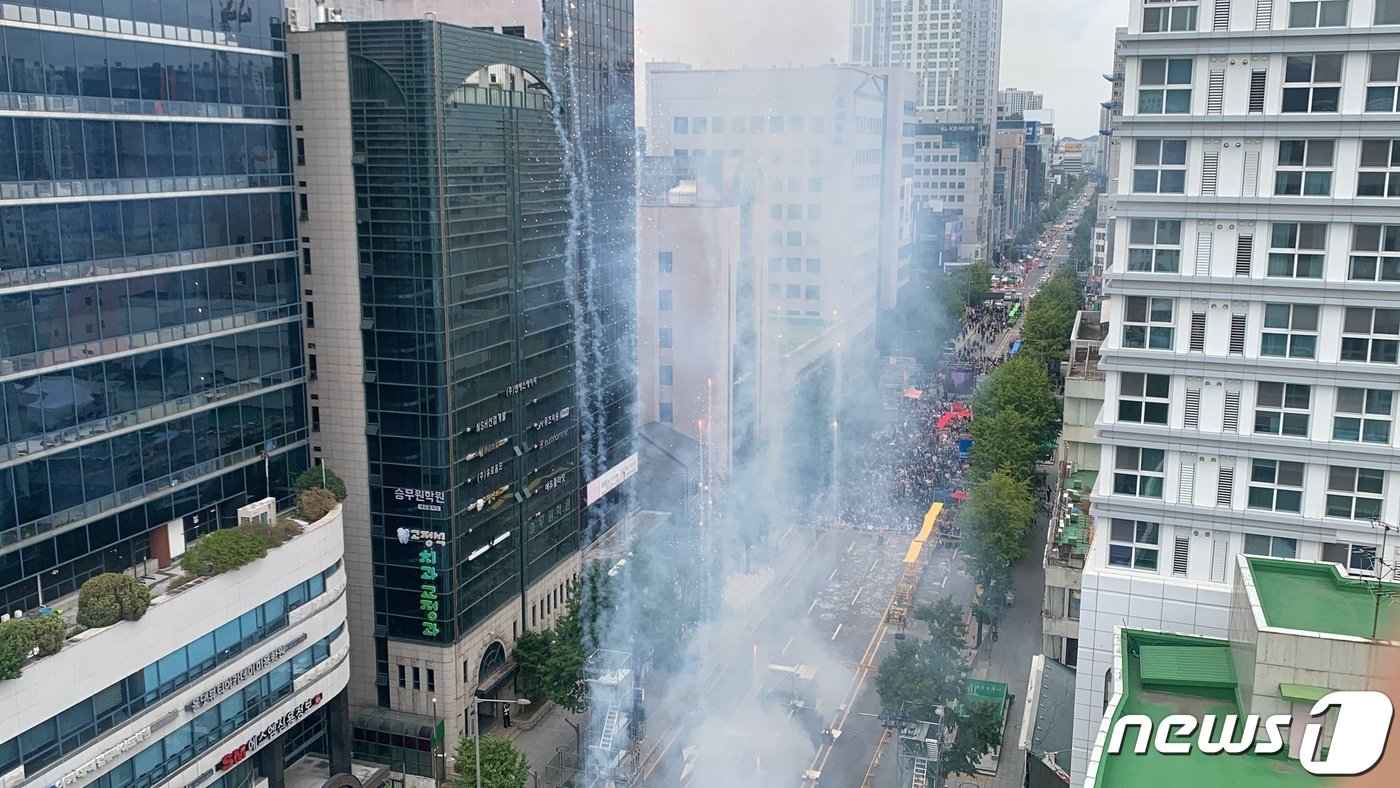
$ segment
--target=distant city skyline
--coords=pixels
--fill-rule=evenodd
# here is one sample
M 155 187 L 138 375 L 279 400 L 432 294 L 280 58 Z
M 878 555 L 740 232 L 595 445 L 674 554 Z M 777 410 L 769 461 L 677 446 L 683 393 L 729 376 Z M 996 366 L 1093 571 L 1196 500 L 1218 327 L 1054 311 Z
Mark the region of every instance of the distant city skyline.
M 850 0 L 766 0 L 761 4 L 740 0 L 708 0 L 699 4 L 675 4 L 657 0 L 641 0 L 637 5 L 638 61 L 679 60 L 700 67 L 725 68 L 811 65 L 849 59 Z M 1046 107 L 1055 111 L 1060 136 L 1085 137 L 1098 133 L 1099 101 L 1108 99 L 1109 84 L 1101 78 L 1112 66 L 1114 26 L 1126 23 L 1128 3 L 1078 0 L 1047 4 L 1033 0 L 1004 0 L 1000 87 L 1012 86 L 1045 94 Z M 639 79 L 638 106 L 643 106 L 645 89 Z M 1055 50 L 1037 45 L 1038 41 L 1055 41 Z M 638 112 L 638 121 L 645 123 L 644 113 Z

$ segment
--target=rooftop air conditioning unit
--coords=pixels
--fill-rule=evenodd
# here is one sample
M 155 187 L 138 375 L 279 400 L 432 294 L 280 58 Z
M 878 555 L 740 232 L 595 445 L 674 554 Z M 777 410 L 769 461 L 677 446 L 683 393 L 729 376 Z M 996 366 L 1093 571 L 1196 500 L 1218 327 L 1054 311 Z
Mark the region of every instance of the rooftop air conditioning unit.
M 253 523 L 272 524 L 276 518 L 276 498 L 268 497 L 256 502 L 240 507 L 237 511 L 239 524 Z

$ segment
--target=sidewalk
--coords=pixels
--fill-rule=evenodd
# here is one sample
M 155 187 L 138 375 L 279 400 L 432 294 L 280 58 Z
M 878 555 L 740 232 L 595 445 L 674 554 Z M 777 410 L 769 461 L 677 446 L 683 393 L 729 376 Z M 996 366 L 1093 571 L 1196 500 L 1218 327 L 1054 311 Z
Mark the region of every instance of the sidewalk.
M 512 729 L 502 730 L 498 724 L 484 730 L 486 734 L 496 735 L 511 741 L 527 757 L 532 772 L 536 775 L 540 788 L 553 788 L 561 783 L 546 780 L 545 770 L 561 747 L 571 751 L 575 748 L 576 734 L 570 722 L 579 726 L 579 737 L 586 749 L 588 713 L 571 714 L 553 704 L 547 702 L 527 720 L 514 719 Z
M 1005 683 L 1014 699 L 1009 710 L 997 773 L 990 777 L 981 775 L 971 778 L 959 775 L 948 782 L 950 786 L 974 785 L 992 788 L 1022 788 L 1025 772 L 1025 754 L 1019 747 L 1025 698 L 1027 693 L 1031 659 L 1042 650 L 1043 636 L 1041 605 L 1044 593 L 1045 579 L 1041 553 L 1033 546 L 1045 544 L 1049 516 L 1041 512 L 1027 540 L 1032 547 L 1027 556 L 1013 566 L 1014 606 L 1002 610 L 997 641 L 985 640 L 975 659 L 972 676 Z M 1055 485 L 1055 468 L 1051 466 L 1049 484 Z

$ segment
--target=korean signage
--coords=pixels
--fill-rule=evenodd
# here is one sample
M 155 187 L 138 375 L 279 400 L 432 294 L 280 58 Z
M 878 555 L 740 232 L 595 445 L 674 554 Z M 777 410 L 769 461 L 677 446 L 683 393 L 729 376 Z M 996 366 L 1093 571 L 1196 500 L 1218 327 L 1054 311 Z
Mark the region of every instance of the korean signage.
M 412 542 L 420 542 L 429 547 L 446 543 L 446 533 L 442 532 L 403 528 L 399 528 L 396 533 L 399 542 L 406 545 Z
M 468 461 L 483 457 L 493 452 L 509 443 L 509 438 L 503 438 L 484 445 L 467 454 L 463 459 Z
M 638 453 L 630 456 L 588 484 L 586 491 L 586 505 L 590 505 L 601 498 L 638 472 Z
M 475 431 L 479 432 L 505 423 L 507 416 L 507 412 L 500 412 L 477 422 L 473 428 L 468 428 L 464 431 L 469 432 Z
M 556 423 L 568 417 L 570 412 L 569 408 L 565 407 L 533 423 L 532 429 L 538 430 Z
M 438 561 L 438 550 L 431 546 L 426 546 L 419 552 L 420 580 L 420 611 L 423 616 L 421 633 L 425 637 L 437 637 L 441 634 L 439 626 Z
M 225 693 L 241 684 L 277 662 L 292 649 L 307 639 L 307 635 L 303 633 L 291 641 L 265 654 L 259 659 L 205 691 L 195 698 L 185 707 L 187 711 L 194 712 L 206 706 Z
M 223 756 L 215 769 L 222 772 L 230 769 L 244 760 L 261 746 L 276 738 L 298 722 L 321 702 L 323 695 L 319 693 L 295 707 L 247 740 L 244 744 Z
M 441 512 L 445 501 L 445 493 L 438 491 L 397 488 L 394 491 L 394 500 L 401 502 L 417 503 L 417 509 L 422 511 Z
M 123 739 L 74 769 L 52 784 L 51 788 L 65 788 L 76 785 L 96 773 L 116 764 L 116 760 L 150 738 L 152 734 L 152 726 L 146 726 Z
M 507 397 L 512 397 L 537 385 L 539 380 L 538 377 L 533 377 L 515 384 L 507 388 L 503 394 Z
M 482 512 L 487 508 L 492 506 L 503 498 L 509 491 L 509 487 L 502 485 L 466 507 L 468 511 Z

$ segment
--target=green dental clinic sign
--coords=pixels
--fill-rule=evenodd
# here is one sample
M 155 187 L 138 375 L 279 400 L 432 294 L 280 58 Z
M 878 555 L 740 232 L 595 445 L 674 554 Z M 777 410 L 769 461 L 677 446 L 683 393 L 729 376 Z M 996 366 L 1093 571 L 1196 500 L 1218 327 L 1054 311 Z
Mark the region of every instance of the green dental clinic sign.
M 420 611 L 423 615 L 422 626 L 422 636 L 427 637 L 436 637 L 440 636 L 439 619 L 438 580 L 438 552 L 434 542 L 428 541 L 419 554 L 420 576 Z

